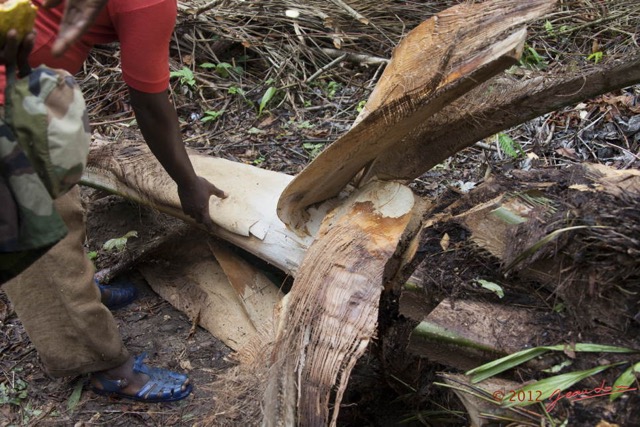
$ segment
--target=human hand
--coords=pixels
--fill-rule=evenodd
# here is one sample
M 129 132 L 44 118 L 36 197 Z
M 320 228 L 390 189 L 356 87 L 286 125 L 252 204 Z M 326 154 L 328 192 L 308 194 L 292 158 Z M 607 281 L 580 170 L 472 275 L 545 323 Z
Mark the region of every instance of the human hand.
M 35 33 L 31 32 L 20 41 L 18 41 L 18 32 L 14 29 L 12 29 L 7 32 L 5 39 L 4 44 L 0 46 L 0 64 L 6 65 L 10 69 L 17 69 L 20 76 L 24 76 L 30 73 L 30 69 L 28 62 L 28 57 L 33 47 L 35 37 Z
M 223 199 L 229 196 L 226 193 L 218 188 L 202 177 L 197 177 L 196 181 L 192 185 L 186 186 L 178 186 L 178 193 L 184 213 L 195 219 L 196 222 L 204 225 L 208 228 L 214 227 L 210 216 L 209 207 L 209 200 L 212 195 Z
M 94 21 L 108 0 L 67 0 L 64 8 L 64 12 L 57 37 L 52 47 L 52 54 L 55 56 L 60 56 L 83 34 Z M 63 0 L 45 0 L 43 6 L 47 8 L 58 6 Z

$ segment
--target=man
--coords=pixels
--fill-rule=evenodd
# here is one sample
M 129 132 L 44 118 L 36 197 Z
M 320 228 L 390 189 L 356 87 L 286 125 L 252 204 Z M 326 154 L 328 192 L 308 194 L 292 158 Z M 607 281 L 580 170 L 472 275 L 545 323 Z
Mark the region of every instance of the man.
M 100 301 L 100 292 L 93 282 L 94 270 L 83 249 L 85 227 L 78 187 L 55 201 L 56 207 L 69 229 L 68 235 L 22 274 L 3 286 L 49 373 L 54 376 L 68 376 L 91 373 L 91 387 L 96 391 L 149 402 L 179 400 L 189 395 L 191 387 L 186 376 L 164 370 L 148 368 L 141 359 L 132 357 L 124 347 L 110 312 Z M 177 9 L 176 0 L 109 0 L 87 31 L 75 44 L 68 46 L 57 58 L 52 52 L 60 26 L 65 9 L 63 4 L 51 9 L 39 8 L 35 26 L 36 38 L 29 60 L 31 66 L 45 65 L 75 73 L 79 70 L 94 44 L 119 41 L 121 46 L 121 66 L 124 80 L 129 89 L 131 104 L 143 136 L 153 153 L 176 183 L 183 211 L 202 224 L 211 225 L 208 202 L 211 195 L 223 198 L 227 195 L 205 179 L 197 176 L 188 158 L 181 138 L 176 111 L 170 103 L 167 92 L 169 77 L 168 59 L 170 38 L 175 24 Z M 34 1 L 35 5 L 42 6 L 41 1 Z M 69 0 L 75 4 L 80 0 Z

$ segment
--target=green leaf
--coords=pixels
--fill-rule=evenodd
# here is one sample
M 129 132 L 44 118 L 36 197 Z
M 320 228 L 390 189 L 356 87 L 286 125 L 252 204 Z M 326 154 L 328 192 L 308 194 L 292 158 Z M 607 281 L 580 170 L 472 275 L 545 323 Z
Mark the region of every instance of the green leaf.
M 504 297 L 504 293 L 503 288 L 499 285 L 493 282 L 488 281 L 481 279 L 477 279 L 476 281 L 480 284 L 482 288 L 487 289 L 495 293 L 499 298 L 503 298 Z
M 87 255 L 88 259 L 92 261 L 96 259 L 98 254 L 97 251 L 91 251 L 87 253 Z
M 189 87 L 194 87 L 196 83 L 194 75 L 190 68 L 184 67 L 180 70 L 170 72 L 170 78 L 176 77 L 180 77 L 180 84 L 191 86 Z
M 558 237 L 563 233 L 576 230 L 588 228 L 608 228 L 605 226 L 574 226 L 556 230 L 550 233 L 531 246 L 525 250 L 514 259 L 504 270 L 508 271 L 528 257 L 532 256 L 535 253 L 541 248 L 548 243 L 554 240 Z
M 80 400 L 82 392 L 83 386 L 83 380 L 79 379 L 76 383 L 73 391 L 67 403 L 67 408 L 69 412 L 73 412 L 78 404 Z
M 622 395 L 636 380 L 636 375 L 640 373 L 640 361 L 626 370 L 618 377 L 614 383 L 613 388 L 614 392 L 610 395 L 610 401 L 613 401 Z
M 537 347 L 535 348 L 527 349 L 504 357 L 485 364 L 466 372 L 465 375 L 469 375 L 472 376 L 471 383 L 477 383 L 520 365 L 549 351 L 547 347 Z
M 508 209 L 503 206 L 501 206 L 489 212 L 507 224 L 514 225 L 520 224 L 526 222 L 527 220 L 516 213 Z
M 553 28 L 553 24 L 548 20 L 546 20 L 544 24 L 544 28 L 547 33 L 552 36 L 555 35 L 554 29 Z
M 129 238 L 134 237 L 138 237 L 137 231 L 128 231 L 125 235 L 118 238 L 111 239 L 105 242 L 102 248 L 108 251 L 114 251 L 121 252 L 125 247 Z
M 324 143 L 303 143 L 302 145 L 304 149 L 308 151 L 309 155 L 310 158 L 313 159 L 318 156 L 324 147 Z
M 602 51 L 598 51 L 591 54 L 587 57 L 587 60 L 592 61 L 596 64 L 601 61 L 603 56 L 603 52 Z
M 610 368 L 626 362 L 620 362 L 613 364 L 601 366 L 586 370 L 568 373 L 547 378 L 528 385 L 514 392 L 515 396 L 520 392 L 531 395 L 536 395 L 536 399 L 529 399 L 510 401 L 508 396 L 502 402 L 503 407 L 523 406 L 527 406 L 540 401 L 546 400 L 552 397 L 562 398 L 561 392 L 565 390 L 583 379 L 590 377 Z
M 464 373 L 473 377 L 471 382 L 475 383 L 479 382 L 524 363 L 549 351 L 563 351 L 568 348 L 576 352 L 594 352 L 617 353 L 630 353 L 639 352 L 637 350 L 621 347 L 587 343 L 577 343 L 573 348 L 565 345 L 545 346 L 537 347 L 520 351 L 485 364 Z
M 272 98 L 273 98 L 277 91 L 275 87 L 272 86 L 267 89 L 263 95 L 259 105 L 258 117 L 262 114 L 263 110 Z
M 198 65 L 202 68 L 208 69 L 212 68 L 216 68 L 216 64 L 210 63 L 211 62 L 208 62 Z
M 570 366 L 574 363 L 570 360 L 565 360 L 565 361 L 559 364 L 555 365 L 548 369 L 542 370 L 542 372 L 553 374 L 555 374 L 559 372 L 566 367 Z
M 507 155 L 512 158 L 516 158 L 523 153 L 522 147 L 508 135 L 504 133 L 498 133 L 498 143 L 502 151 Z
M 234 95 L 238 94 L 239 95 L 243 96 L 245 95 L 245 91 L 241 88 L 234 86 L 232 86 L 228 88 L 228 93 Z
M 209 111 L 205 111 L 204 115 L 201 119 L 202 122 L 206 122 L 215 120 L 217 119 L 224 114 L 225 110 L 207 110 Z

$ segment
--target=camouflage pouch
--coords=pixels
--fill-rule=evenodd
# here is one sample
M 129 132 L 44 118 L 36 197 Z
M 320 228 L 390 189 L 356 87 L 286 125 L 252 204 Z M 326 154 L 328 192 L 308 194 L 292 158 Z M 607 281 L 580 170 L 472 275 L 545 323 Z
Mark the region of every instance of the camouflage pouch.
M 90 131 L 87 113 L 83 96 L 74 78 L 66 71 L 40 66 L 32 71 L 28 76 L 17 81 L 13 85 L 9 83 L 7 97 L 7 120 L 12 127 L 19 142 L 48 191 L 54 199 L 65 193 L 78 182 L 86 165 L 90 140 Z
M 10 76 L 6 92 L 6 104 L 4 120 L 0 119 L 0 223 L 0 284 L 14 277 L 34 262 L 67 234 L 67 228 L 54 207 L 53 200 L 70 189 L 80 178 L 86 162 L 90 138 L 86 109 L 83 97 L 74 79 L 67 72 L 40 67 L 25 78 L 15 81 L 15 73 L 6 73 Z

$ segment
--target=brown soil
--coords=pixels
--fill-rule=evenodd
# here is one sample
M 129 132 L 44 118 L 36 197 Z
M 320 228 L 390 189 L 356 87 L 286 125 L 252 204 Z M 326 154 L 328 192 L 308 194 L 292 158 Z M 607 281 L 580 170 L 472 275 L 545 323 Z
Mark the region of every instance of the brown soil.
M 4 293 L 0 294 L 0 427 L 25 425 L 62 426 L 192 426 L 212 416 L 213 401 L 224 391 L 214 388 L 215 380 L 233 364 L 230 349 L 154 293 L 135 269 L 134 259 L 153 259 L 153 249 L 189 229 L 182 222 L 121 199 L 92 190 L 83 191 L 88 211 L 87 251 L 93 252 L 101 278 L 123 277 L 134 282 L 142 294 L 137 301 L 113 314 L 131 353 L 148 352 L 148 364 L 188 372 L 195 389 L 190 397 L 177 403 L 148 405 L 99 396 L 85 388 L 87 377 L 54 379 L 45 375 L 35 351 Z M 286 94 L 280 93 L 259 117 L 255 112 L 270 76 L 257 54 L 236 41 L 234 49 L 221 51 L 218 59 L 194 48 L 194 56 L 172 51 L 172 70 L 190 67 L 218 86 L 198 80 L 193 87 L 172 79 L 172 96 L 176 104 L 186 143 L 197 151 L 290 174 L 298 173 L 314 156 L 348 128 L 357 114 L 355 106 L 368 97 L 379 67 L 343 62 L 310 84 L 289 85 Z M 599 162 L 619 168 L 639 168 L 640 136 L 639 116 L 640 90 L 635 86 L 571 108 L 545 115 L 506 132 L 526 153 L 515 158 L 496 150 L 496 140 L 485 141 L 491 147 L 466 149 L 410 184 L 419 195 L 455 201 L 466 188 L 482 182 L 488 170 L 494 175 L 511 176 L 513 171 L 527 171 L 532 167 L 561 168 L 584 161 Z M 469 425 L 459 400 L 449 391 L 432 385 L 447 367 L 408 356 L 402 345 L 412 325 L 391 309 L 381 313 L 392 322 L 355 368 L 341 411 L 341 426 L 391 426 L 411 418 L 405 425 Z M 473 257 L 464 230 L 455 226 L 423 239 L 424 262 L 421 267 L 429 292 L 424 299 L 431 308 L 445 297 L 491 299 L 493 295 L 470 284 L 478 277 L 500 282 L 499 264 L 489 257 Z M 119 76 L 117 46 L 96 48 L 86 75 L 81 75 L 95 133 L 116 141 L 124 135 L 139 138 L 124 87 Z M 527 309 L 544 311 L 555 326 L 531 345 L 586 341 L 611 343 L 617 332 L 571 330 L 549 307 L 549 293 L 539 295 L 535 283 L 520 282 L 507 303 Z M 565 402 L 558 414 L 571 417 L 569 425 L 597 425 L 600 420 L 635 426 L 640 393 L 623 396 L 614 406 L 605 399 L 593 399 L 577 405 Z M 192 65 L 217 60 L 240 65 L 249 58 L 243 80 L 220 76 Z M 101 248 L 106 241 L 123 236 L 130 231 L 136 231 L 122 252 L 109 252 Z M 446 231 L 459 250 L 443 253 L 439 246 L 440 236 Z M 583 368 L 615 360 L 599 354 L 576 364 Z M 226 112 L 217 120 L 201 121 L 207 112 Z M 186 19 L 181 31 L 187 34 L 196 21 Z M 519 371 L 520 380 L 532 378 L 534 371 Z M 247 96 L 230 93 L 237 86 L 243 88 Z M 615 379 L 611 373 L 606 379 L 608 385 Z M 227 419 L 243 419 L 232 413 Z M 413 2 L 400 2 L 404 8 Z

